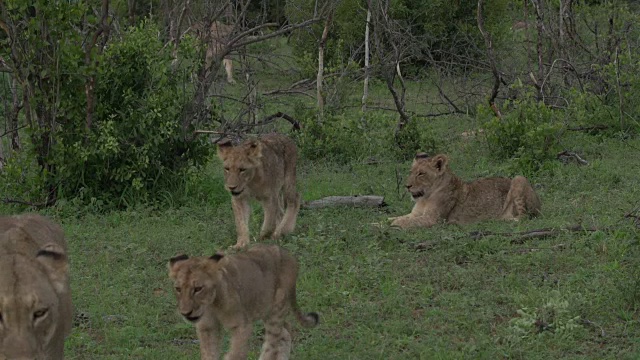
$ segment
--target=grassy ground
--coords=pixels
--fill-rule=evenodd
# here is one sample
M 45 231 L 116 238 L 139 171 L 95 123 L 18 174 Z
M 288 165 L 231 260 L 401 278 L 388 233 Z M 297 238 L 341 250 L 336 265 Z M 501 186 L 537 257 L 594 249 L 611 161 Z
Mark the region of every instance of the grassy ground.
M 517 223 L 493 221 L 465 226 L 444 226 L 404 232 L 388 228 L 385 218 L 409 212 L 412 204 L 401 185 L 410 164 L 385 161 L 371 166 L 356 162 L 344 165 L 300 161 L 299 188 L 306 201 L 330 195 L 376 194 L 385 196 L 388 207 L 381 209 L 341 208 L 301 211 L 296 232 L 280 242 L 300 259 L 299 302 L 303 310 L 320 312 L 322 324 L 312 330 L 295 327 L 293 359 L 383 359 L 610 358 L 633 359 L 640 357 L 638 229 L 624 215 L 638 206 L 640 195 L 638 140 L 623 141 L 576 134 L 563 145 L 581 152 L 590 166 L 558 165 L 532 179 L 543 200 L 543 216 Z M 157 211 L 145 208 L 99 215 L 72 216 L 74 209 L 60 206 L 47 212 L 63 224 L 70 244 L 73 297 L 76 310 L 75 326 L 67 344 L 67 359 L 196 359 L 199 355 L 194 328 L 177 315 L 171 284 L 166 273 L 166 260 L 177 253 L 208 254 L 236 243 L 229 197 L 224 193 L 218 161 L 213 161 L 206 171 L 209 177 L 201 198 L 213 199 L 210 204 Z M 492 160 L 481 139 L 462 139 L 456 134 L 474 125 L 462 120 L 455 122 L 443 121 L 433 125 L 445 137 L 443 151 L 450 154 L 452 167 L 463 179 L 506 174 L 506 164 Z M 578 224 L 612 229 L 592 232 L 563 232 L 558 236 L 512 244 L 506 236 L 488 236 L 475 241 L 469 233 L 475 231 L 510 232 Z M 252 233 L 257 234 L 262 216 L 260 206 L 253 207 Z M 257 358 L 262 332 L 257 325 L 250 358 Z

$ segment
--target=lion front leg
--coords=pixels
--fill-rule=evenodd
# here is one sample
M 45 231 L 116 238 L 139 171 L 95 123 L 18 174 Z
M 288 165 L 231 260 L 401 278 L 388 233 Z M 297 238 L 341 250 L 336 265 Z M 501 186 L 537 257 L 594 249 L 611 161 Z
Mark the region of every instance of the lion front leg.
M 233 246 L 237 248 L 249 246 L 250 239 L 249 234 L 249 220 L 251 209 L 248 199 L 244 198 L 232 197 L 232 206 L 234 214 L 237 236 L 237 243 Z
M 207 324 L 200 322 L 196 325 L 198 338 L 200 343 L 201 360 L 219 360 L 221 337 L 221 328 L 219 323 L 214 319 L 212 323 Z
M 224 360 L 243 360 L 247 359 L 248 353 L 248 341 L 252 332 L 252 324 L 248 323 L 250 324 L 241 325 L 231 330 L 231 336 L 230 347 L 229 352 L 225 355 Z
M 404 229 L 419 227 L 423 227 L 425 228 L 430 227 L 436 224 L 438 219 L 435 217 L 427 215 L 417 216 L 410 214 L 406 215 L 394 218 L 391 224 L 392 227 L 398 227 Z

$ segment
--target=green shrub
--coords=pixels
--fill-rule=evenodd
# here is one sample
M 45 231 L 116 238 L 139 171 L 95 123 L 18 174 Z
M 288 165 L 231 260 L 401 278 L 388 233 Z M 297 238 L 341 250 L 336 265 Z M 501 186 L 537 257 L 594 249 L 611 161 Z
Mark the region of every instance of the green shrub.
M 509 101 L 505 103 L 502 118 L 497 118 L 488 106 L 480 105 L 478 111 L 478 117 L 483 124 L 487 143 L 493 155 L 500 159 L 512 159 L 515 171 L 527 174 L 538 171 L 544 167 L 545 162 L 554 159 L 559 149 L 559 140 L 564 128 L 561 118 L 563 112 L 552 109 L 541 102 L 537 102 L 531 93 L 521 100 Z
M 72 97 L 66 104 L 70 116 L 58 133 L 56 152 L 57 174 L 62 197 L 73 197 L 81 194 L 87 199 L 97 198 L 111 205 L 122 206 L 135 202 L 162 199 L 182 185 L 185 174 L 189 167 L 201 165 L 210 153 L 204 139 L 188 142 L 184 140 L 179 119 L 184 104 L 189 98 L 189 88 L 185 86 L 193 69 L 188 67 L 197 64 L 192 57 L 197 53 L 190 48 L 192 42 L 185 41 L 179 55 L 181 59 L 172 67 L 171 48 L 166 48 L 158 37 L 158 26 L 146 21 L 140 27 L 132 28 L 121 37 L 108 45 L 98 69 L 95 96 L 96 105 L 91 128 L 87 131 L 81 96 Z

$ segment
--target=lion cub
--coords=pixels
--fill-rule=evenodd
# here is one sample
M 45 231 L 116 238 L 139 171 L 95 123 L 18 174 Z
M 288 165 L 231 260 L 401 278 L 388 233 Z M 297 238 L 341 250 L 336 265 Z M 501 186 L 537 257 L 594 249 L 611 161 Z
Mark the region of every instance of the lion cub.
M 72 322 L 72 306 L 68 274 L 67 245 L 61 228 L 44 217 L 34 214 L 11 217 L 0 217 L 0 359 L 63 359 L 65 337 L 70 333 Z
M 262 204 L 264 211 L 264 218 L 260 236 L 261 240 L 269 237 L 276 239 L 294 230 L 300 205 L 300 197 L 296 190 L 296 172 L 297 150 L 294 142 L 289 138 L 280 134 L 268 134 L 256 139 L 248 140 L 237 146 L 233 146 L 230 141 L 223 142 L 218 145 L 218 155 L 223 162 L 225 186 L 232 196 L 232 204 L 236 226 L 237 240 L 235 247 L 244 247 L 249 244 L 249 218 L 251 211 L 249 200 L 254 197 Z
M 248 352 L 248 341 L 253 329 L 253 322 L 263 319 L 265 326 L 265 339 L 260 356 L 260 360 L 285 360 L 289 358 L 291 347 L 291 337 L 286 327 L 286 317 L 292 310 L 299 322 L 306 327 L 316 326 L 319 318 L 316 313 L 303 314 L 296 303 L 296 284 L 298 265 L 294 257 L 285 250 L 275 245 L 256 245 L 245 252 L 226 256 L 219 254 L 208 257 L 199 257 L 189 258 L 185 254 L 171 258 L 168 265 L 170 277 L 174 282 L 179 312 L 189 321 L 195 324 L 200 343 L 201 359 L 213 360 L 218 359 L 221 346 L 221 326 L 231 331 L 230 349 L 224 359 L 246 359 Z
M 486 219 L 503 219 L 516 220 L 526 215 L 535 216 L 540 213 L 541 203 L 537 195 L 525 177 L 517 176 L 513 179 L 498 177 L 481 179 L 467 183 L 458 178 L 448 167 L 448 157 L 442 154 L 430 157 L 420 152 L 414 159 L 407 182 L 406 187 L 416 203 L 410 214 L 394 218 L 391 225 L 402 228 L 421 227 L 429 227 L 443 220 L 448 223 L 456 223 L 463 224 Z

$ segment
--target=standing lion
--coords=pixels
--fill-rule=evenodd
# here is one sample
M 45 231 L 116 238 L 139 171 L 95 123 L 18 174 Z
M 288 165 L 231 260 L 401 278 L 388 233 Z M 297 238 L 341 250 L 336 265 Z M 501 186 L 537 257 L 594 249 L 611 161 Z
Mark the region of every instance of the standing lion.
M 480 179 L 472 182 L 464 182 L 455 175 L 449 168 L 449 158 L 442 154 L 430 157 L 420 152 L 414 159 L 407 182 L 406 187 L 411 194 L 415 204 L 410 214 L 390 219 L 393 225 L 401 228 L 422 227 L 430 227 L 441 221 L 452 223 L 464 224 L 486 219 L 497 219 L 516 220 L 525 216 L 535 216 L 540 213 L 541 203 L 538 196 L 526 178 L 519 175 L 512 179 L 500 177 Z
M 292 312 L 303 326 L 310 327 L 317 325 L 319 317 L 317 313 L 303 313 L 299 308 L 296 301 L 296 285 L 298 266 L 296 259 L 284 249 L 274 245 L 265 245 L 259 244 L 244 252 L 226 256 L 219 254 L 208 257 L 198 257 L 190 258 L 183 254 L 170 259 L 168 265 L 169 275 L 174 283 L 179 311 L 184 318 L 195 325 L 200 342 L 201 360 L 217 360 L 222 350 L 222 327 L 231 331 L 230 349 L 224 358 L 236 360 L 246 359 L 248 352 L 248 341 L 252 333 L 254 321 L 263 320 L 265 328 L 264 342 L 260 356 L 260 360 L 289 360 L 292 341 L 285 318 Z
M 262 204 L 264 211 L 264 219 L 260 234 L 260 239 L 269 238 L 278 239 L 294 230 L 300 205 L 300 197 L 296 189 L 296 172 L 297 150 L 294 142 L 285 135 L 277 134 L 268 134 L 256 139 L 248 140 L 237 146 L 233 146 L 230 141 L 218 143 L 218 155 L 223 162 L 225 187 L 232 194 L 232 202 L 237 234 L 237 243 L 234 247 L 246 247 L 249 243 L 249 218 L 251 210 L 249 201 L 253 198 L 258 200 Z
M 39 359 L 58 360 L 64 357 L 64 340 L 71 330 L 72 318 L 72 307 L 68 273 L 67 245 L 61 228 L 42 216 L 32 214 L 10 217 L 0 217 L 0 359 Z

